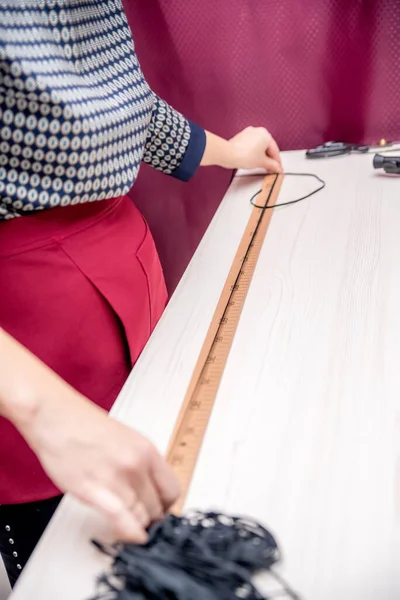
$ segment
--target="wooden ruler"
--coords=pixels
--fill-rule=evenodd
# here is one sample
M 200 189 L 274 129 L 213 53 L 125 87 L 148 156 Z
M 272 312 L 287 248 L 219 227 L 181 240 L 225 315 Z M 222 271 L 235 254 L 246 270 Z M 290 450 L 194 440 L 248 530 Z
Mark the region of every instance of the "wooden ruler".
M 266 235 L 273 211 L 254 207 L 241 240 L 215 311 L 197 362 L 172 436 L 167 454 L 168 463 L 172 466 L 181 486 L 181 496 L 179 501 L 172 509 L 177 515 L 181 510 L 186 498 L 222 377 L 259 255 Z M 276 204 L 282 181 L 282 176 L 273 175 L 265 177 L 261 192 L 257 197 L 257 205 L 272 206 Z

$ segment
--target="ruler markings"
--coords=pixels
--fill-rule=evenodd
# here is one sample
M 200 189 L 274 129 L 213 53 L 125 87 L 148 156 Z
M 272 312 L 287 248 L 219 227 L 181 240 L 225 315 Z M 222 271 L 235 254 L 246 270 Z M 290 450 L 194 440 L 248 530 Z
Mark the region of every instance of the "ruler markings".
M 272 215 L 273 210 L 266 210 L 254 207 L 240 242 L 201 350 L 178 417 L 167 453 L 167 461 L 172 467 L 181 485 L 181 496 L 172 511 L 179 514 L 185 501 L 193 475 L 226 364 L 251 282 Z M 258 200 L 259 204 L 271 206 L 276 204 L 282 182 L 282 176 L 266 176 Z

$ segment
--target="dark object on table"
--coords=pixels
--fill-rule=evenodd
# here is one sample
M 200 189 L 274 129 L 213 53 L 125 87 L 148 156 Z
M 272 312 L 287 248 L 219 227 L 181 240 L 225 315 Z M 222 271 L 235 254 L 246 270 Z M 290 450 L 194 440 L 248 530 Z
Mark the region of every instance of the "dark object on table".
M 306 151 L 306 157 L 310 159 L 326 158 L 354 153 L 359 153 L 364 154 L 379 148 L 390 148 L 394 145 L 398 145 L 398 142 L 389 142 L 382 138 L 379 143 L 374 145 L 362 145 L 330 141 Z
M 113 557 L 112 571 L 99 579 L 100 592 L 95 600 L 235 600 L 239 599 L 254 600 L 265 600 L 252 583 L 253 576 L 258 572 L 270 569 L 281 557 L 274 536 L 256 522 L 215 513 L 195 513 L 186 517 L 169 516 L 151 527 L 147 544 L 141 546 L 130 544 L 117 545 L 109 547 L 94 542 L 99 549 Z M 272 574 L 282 587 L 280 591 L 269 597 L 299 599 L 276 573 Z
M 400 174 L 400 156 L 394 157 L 384 156 L 379 154 L 375 154 L 373 161 L 373 167 L 376 169 L 383 169 L 386 173 L 393 174 Z
M 316 147 L 312 149 L 306 150 L 306 157 L 310 159 L 324 158 L 331 157 L 348 154 L 353 153 L 351 152 L 365 153 L 369 151 L 369 146 L 363 145 L 349 144 L 347 143 L 330 141 Z

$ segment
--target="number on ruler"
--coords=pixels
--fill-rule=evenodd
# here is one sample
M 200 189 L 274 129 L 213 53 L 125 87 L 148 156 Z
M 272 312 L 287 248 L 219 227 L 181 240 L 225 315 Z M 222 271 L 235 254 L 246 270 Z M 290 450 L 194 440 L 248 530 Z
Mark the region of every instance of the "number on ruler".
M 200 408 L 201 406 L 201 402 L 197 400 L 191 400 L 189 406 L 191 410 L 196 410 Z
M 182 464 L 184 459 L 183 455 L 181 454 L 175 454 L 172 458 L 172 462 L 171 460 L 172 466 L 178 466 Z

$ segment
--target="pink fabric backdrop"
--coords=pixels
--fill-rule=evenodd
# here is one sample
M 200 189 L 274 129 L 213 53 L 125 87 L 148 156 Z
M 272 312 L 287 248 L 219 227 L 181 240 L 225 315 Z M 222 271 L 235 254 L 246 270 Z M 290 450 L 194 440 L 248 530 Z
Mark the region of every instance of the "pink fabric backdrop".
M 283 149 L 310 147 L 330 139 L 369 143 L 382 139 L 400 139 L 400 80 L 398 68 L 400 45 L 400 0 L 218 0 L 124 0 L 142 67 L 153 89 L 183 113 L 206 128 L 227 137 L 248 125 L 264 125 L 270 129 Z M 148 220 L 156 240 L 170 291 L 174 288 L 203 234 L 229 182 L 231 174 L 217 169 L 202 169 L 190 183 L 182 184 L 144 167 L 131 195 Z

